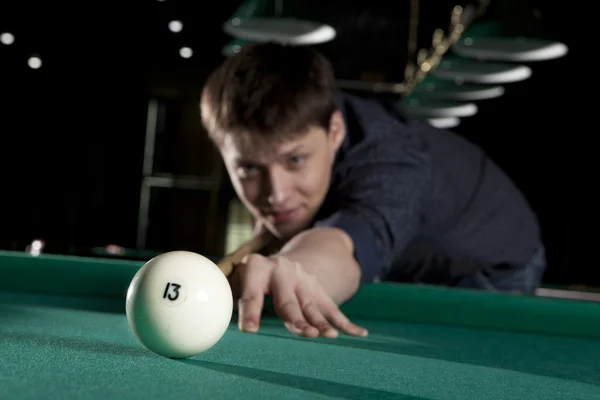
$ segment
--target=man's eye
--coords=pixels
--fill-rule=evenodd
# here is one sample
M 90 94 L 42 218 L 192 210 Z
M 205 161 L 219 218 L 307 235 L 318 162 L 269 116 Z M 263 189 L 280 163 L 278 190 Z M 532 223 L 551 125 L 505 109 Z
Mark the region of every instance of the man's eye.
M 246 165 L 244 166 L 240 166 L 237 168 L 237 172 L 239 176 L 244 177 L 252 176 L 260 172 L 257 166 L 251 165 Z
M 305 156 L 301 155 L 292 155 L 289 160 L 290 164 L 294 167 L 297 167 L 302 165 L 305 159 Z

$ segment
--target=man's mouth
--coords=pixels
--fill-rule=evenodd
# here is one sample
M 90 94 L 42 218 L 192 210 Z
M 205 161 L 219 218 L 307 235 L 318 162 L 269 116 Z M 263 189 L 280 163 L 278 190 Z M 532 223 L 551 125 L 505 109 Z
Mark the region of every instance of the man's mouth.
M 286 223 L 291 221 L 294 220 L 298 212 L 298 208 L 293 208 L 295 209 L 290 209 L 278 211 L 275 211 L 270 213 L 273 217 L 275 221 L 275 223 Z

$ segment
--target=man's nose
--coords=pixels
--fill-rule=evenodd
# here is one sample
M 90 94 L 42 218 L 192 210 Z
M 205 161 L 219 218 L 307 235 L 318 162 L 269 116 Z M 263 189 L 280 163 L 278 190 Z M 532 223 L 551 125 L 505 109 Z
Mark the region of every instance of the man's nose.
M 285 171 L 281 168 L 272 168 L 269 172 L 269 176 L 266 183 L 267 183 L 268 202 L 270 206 L 275 207 L 283 205 L 286 201 L 289 195 L 290 180 Z

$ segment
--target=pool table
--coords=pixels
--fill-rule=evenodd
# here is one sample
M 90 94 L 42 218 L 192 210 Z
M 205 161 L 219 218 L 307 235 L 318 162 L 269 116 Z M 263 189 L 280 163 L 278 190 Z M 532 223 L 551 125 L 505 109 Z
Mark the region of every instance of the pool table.
M 438 287 L 391 284 L 367 284 L 343 308 L 349 317 L 371 330 L 367 338 L 308 339 L 296 337 L 289 333 L 268 308 L 259 334 L 239 333 L 234 320 L 222 340 L 206 353 L 184 360 L 171 360 L 151 353 L 136 340 L 129 328 L 124 311 L 125 294 L 130 281 L 143 262 L 135 261 L 42 254 L 36 257 L 20 252 L 0 252 L 0 400 L 45 399 L 300 399 L 516 399 L 558 399 L 563 400 L 600 399 L 600 303 L 470 291 Z

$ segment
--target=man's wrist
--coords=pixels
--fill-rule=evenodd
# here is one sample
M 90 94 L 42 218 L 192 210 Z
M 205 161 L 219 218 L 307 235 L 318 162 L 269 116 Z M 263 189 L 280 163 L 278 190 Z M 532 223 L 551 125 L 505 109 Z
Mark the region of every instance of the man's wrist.
M 279 254 L 286 257 L 291 261 L 299 262 L 305 272 L 315 277 L 324 289 L 338 304 L 347 300 L 354 294 L 360 285 L 360 279 L 361 275 L 360 268 L 353 255 L 353 248 L 352 243 L 346 235 L 335 228 L 315 228 L 298 235 L 285 245 Z

